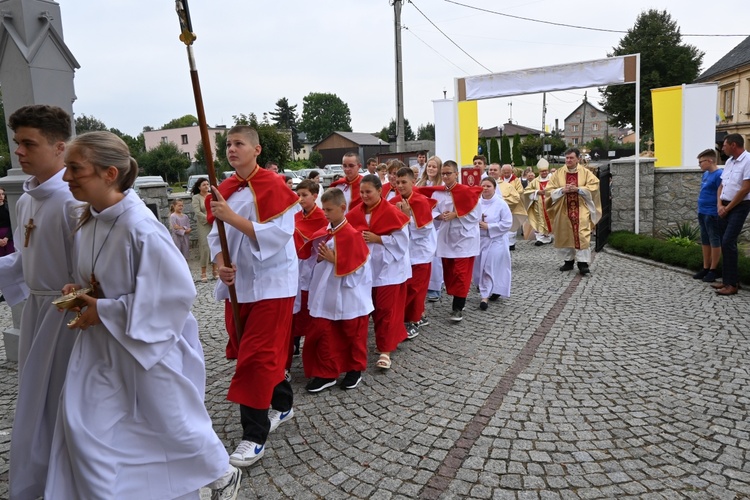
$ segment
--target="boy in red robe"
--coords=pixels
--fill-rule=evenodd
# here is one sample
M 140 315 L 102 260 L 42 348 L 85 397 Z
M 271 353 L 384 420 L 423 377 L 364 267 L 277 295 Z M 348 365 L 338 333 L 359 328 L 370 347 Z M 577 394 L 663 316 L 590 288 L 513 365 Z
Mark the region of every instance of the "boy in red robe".
M 372 273 L 368 248 L 361 235 L 346 219 L 346 203 L 343 193 L 336 187 L 322 194 L 323 211 L 330 224 L 316 233 L 308 246 L 313 246 L 313 254 L 317 261 L 310 284 L 309 309 L 315 326 L 308 332 L 303 352 L 304 374 L 312 380 L 305 386 L 308 392 L 316 393 L 334 385 L 341 372 L 347 372 L 340 386 L 344 389 L 355 389 L 361 381 L 361 374 L 367 367 L 367 351 L 368 315 L 373 310 L 372 295 Z
M 236 369 L 226 398 L 239 404 L 243 433 L 241 442 L 230 456 L 230 463 L 238 467 L 250 466 L 263 456 L 267 437 L 270 431 L 293 416 L 291 386 L 285 379 L 284 367 L 289 348 L 292 311 L 298 285 L 298 261 L 293 240 L 295 212 L 299 210 L 299 199 L 278 174 L 260 167 L 256 161 L 262 150 L 257 132 L 249 126 L 236 126 L 228 131 L 226 157 L 236 173 L 221 183 L 206 200 L 208 221 L 219 219 L 225 223 L 227 244 L 231 259 L 243 265 L 226 266 L 219 242 L 217 224 L 208 236 L 212 257 L 219 265 L 219 281 L 216 286 L 215 295 L 217 300 L 225 300 L 225 318 L 229 339 L 226 351 L 228 359 L 237 359 Z M 235 324 L 229 300 L 228 286 L 235 284 L 243 328 L 239 330 Z
M 302 210 L 295 214 L 295 229 L 294 238 L 295 246 L 299 260 L 299 290 L 294 303 L 290 347 L 285 369 L 290 370 L 293 356 L 299 354 L 300 339 L 311 328 L 312 322 L 308 308 L 308 297 L 310 281 L 316 260 L 311 249 L 311 245 L 307 244 L 312 238 L 315 233 L 327 226 L 328 222 L 322 209 L 316 205 L 320 185 L 311 180 L 305 179 L 297 186 L 297 192 Z
M 358 154 L 351 152 L 347 152 L 342 159 L 342 164 L 344 172 L 344 177 L 331 183 L 330 188 L 337 187 L 341 190 L 345 197 L 347 211 L 351 210 L 362 202 L 360 194 L 360 184 L 362 177 L 359 173 L 361 166 L 360 160 Z
M 403 167 L 397 173 L 396 186 L 399 193 L 389 201 L 410 218 L 409 227 L 409 253 L 413 276 L 406 281 L 406 301 L 404 315 L 404 320 L 407 331 L 407 338 L 411 339 L 419 335 L 418 324 L 423 318 L 426 297 L 430 279 L 432 265 L 437 243 L 432 211 L 438 202 L 413 190 L 415 181 L 413 172 L 411 168 Z

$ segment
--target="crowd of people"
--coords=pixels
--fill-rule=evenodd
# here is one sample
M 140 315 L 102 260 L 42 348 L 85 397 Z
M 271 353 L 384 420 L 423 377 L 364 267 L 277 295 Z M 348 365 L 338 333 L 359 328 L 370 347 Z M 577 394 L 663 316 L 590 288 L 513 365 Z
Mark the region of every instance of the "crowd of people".
M 565 167 L 552 173 L 544 159 L 522 180 L 510 165 L 489 164 L 481 154 L 474 158 L 475 185 L 460 183 L 458 163 L 422 153 L 412 168 L 395 159 L 383 165 L 368 160 L 365 175 L 357 153 L 346 153 L 342 160 L 344 175 L 323 192 L 316 179 L 304 179 L 293 192 L 280 173 L 257 164 L 262 148 L 254 128 L 239 125 L 228 130 L 226 155 L 235 173 L 216 187 L 201 178 L 192 192 L 199 233 L 201 281 L 207 281 L 209 266 L 217 280 L 213 295 L 224 304 L 227 339 L 226 357 L 237 361 L 226 398 L 238 405 L 242 432 L 235 450 L 229 455 L 215 433 L 204 403 L 205 368 L 197 323 L 191 312 L 196 293 L 186 260 L 186 224 L 182 202 L 175 202 L 167 231 L 130 188 L 138 172 L 125 144 L 110 132 L 90 132 L 70 140 L 71 117 L 58 107 L 35 105 L 15 110 L 9 121 L 24 172 L 31 175 L 18 202 L 16 239 L 0 232 L 0 244 L 15 241 L 16 252 L 0 258 L 0 288 L 11 305 L 26 299 L 21 326 L 18 399 L 11 443 L 10 498 L 194 498 L 201 487 L 210 487 L 214 498 L 237 498 L 242 471 L 263 457 L 271 432 L 294 417 L 294 392 L 287 373 L 300 346 L 307 392 L 315 394 L 339 384 L 342 390 L 356 390 L 368 368 L 367 341 L 371 317 L 378 356 L 374 369 L 391 370 L 400 344 L 417 337 L 430 320 L 425 314 L 425 302 L 439 300 L 443 290 L 451 297 L 449 321 L 462 322 L 472 284 L 478 291 L 480 312 L 511 292 L 511 255 L 518 237 L 557 247 L 563 263 L 559 270 L 590 274 L 590 235 L 601 214 L 597 176 L 579 164 L 580 152 L 573 148 L 565 152 Z M 734 234 L 750 210 L 750 166 L 741 144 L 730 136 L 725 149 L 733 159 L 718 188 L 718 217 L 726 219 L 721 239 Z M 59 311 L 52 302 L 62 293 L 80 300 L 77 311 Z M 714 271 L 715 236 L 708 235 L 704 278 Z M 723 294 L 736 293 L 736 272 L 725 262 Z M 228 255 L 223 255 L 217 220 L 223 223 Z

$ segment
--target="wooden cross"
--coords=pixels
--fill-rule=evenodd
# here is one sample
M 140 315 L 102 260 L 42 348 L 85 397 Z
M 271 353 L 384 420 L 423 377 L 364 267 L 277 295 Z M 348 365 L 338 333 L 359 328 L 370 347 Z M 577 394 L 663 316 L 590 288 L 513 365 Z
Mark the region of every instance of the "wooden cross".
M 24 247 L 28 247 L 32 230 L 36 227 L 34 224 L 34 219 L 30 218 L 28 222 L 24 227 L 25 227 L 25 234 Z

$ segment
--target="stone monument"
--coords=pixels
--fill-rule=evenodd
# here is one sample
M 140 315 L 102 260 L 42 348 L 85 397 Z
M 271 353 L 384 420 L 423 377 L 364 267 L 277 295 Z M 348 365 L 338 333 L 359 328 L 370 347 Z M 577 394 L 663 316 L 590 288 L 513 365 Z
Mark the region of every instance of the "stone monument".
M 72 104 L 76 97 L 73 84 L 74 72 L 80 66 L 64 42 L 59 3 L 48 0 L 0 0 L 0 83 L 6 117 L 22 106 L 33 104 L 47 104 L 59 106 L 72 115 Z M 25 177 L 13 152 L 13 133 L 6 125 L 11 151 L 12 167 L 5 178 L 0 178 L 0 186 L 5 187 L 13 228 L 18 227 L 15 217 L 15 204 L 22 193 L 22 187 Z M 13 308 L 13 327 L 3 332 L 7 360 L 17 361 L 17 339 L 22 303 Z

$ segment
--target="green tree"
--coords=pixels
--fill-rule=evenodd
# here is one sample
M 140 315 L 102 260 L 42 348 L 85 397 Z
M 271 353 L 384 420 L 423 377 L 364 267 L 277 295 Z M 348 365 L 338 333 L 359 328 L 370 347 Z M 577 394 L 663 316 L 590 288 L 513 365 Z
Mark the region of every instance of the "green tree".
M 92 116 L 88 116 L 83 114 L 75 118 L 75 127 L 76 135 L 80 135 L 86 132 L 95 131 L 109 131 L 108 127 L 101 121 Z
M 490 159 L 491 157 L 490 163 L 499 162 L 501 158 L 500 153 L 498 142 L 496 138 L 490 138 Z
M 145 151 L 145 139 L 143 133 L 138 134 L 136 137 L 131 136 L 122 132 L 118 129 L 112 128 L 108 130 L 113 133 L 122 139 L 129 147 L 131 156 L 137 160 Z
M 317 166 L 321 166 L 323 161 L 323 158 L 321 153 L 317 151 L 312 151 L 309 156 L 309 160 L 313 165 Z
M 143 169 L 146 175 L 161 175 L 167 182 L 178 181 L 180 176 L 190 165 L 190 160 L 181 152 L 176 144 L 171 142 L 160 144 L 156 147 L 142 154 L 138 160 L 140 168 Z
M 704 53 L 691 45 L 683 44 L 680 29 L 667 11 L 651 9 L 640 14 L 636 20 L 635 24 L 620 41 L 608 57 L 640 53 L 640 75 L 641 79 L 640 106 L 640 121 L 641 133 L 645 135 L 653 130 L 651 89 L 691 83 L 698 77 Z M 635 123 L 635 90 L 634 85 L 607 86 L 602 92 L 602 104 L 604 111 L 611 116 L 610 124 L 619 127 L 624 127 Z
M 274 125 L 269 124 L 259 123 L 255 114 L 250 112 L 250 115 L 241 114 L 232 117 L 235 121 L 235 125 L 248 125 L 256 129 L 258 133 L 262 151 L 257 160 L 259 165 L 263 166 L 268 161 L 276 161 L 282 170 L 287 162 L 291 160 L 291 156 L 290 143 L 288 134 L 280 132 Z
M 299 128 L 307 134 L 309 140 L 316 143 L 335 131 L 352 131 L 350 110 L 348 105 L 335 94 L 327 93 L 316 93 L 312 92 L 303 98 L 303 110 Z
M 391 142 L 391 138 L 395 139 L 396 135 L 396 123 L 395 119 L 391 119 L 387 127 L 383 127 L 378 135 L 380 139 L 386 142 Z M 404 133 L 405 141 L 412 141 L 417 139 L 409 123 L 408 119 L 404 119 Z
M 178 118 L 173 119 L 162 126 L 161 129 L 172 129 L 176 128 L 189 127 L 198 124 L 198 118 L 193 115 L 188 114 Z
M 290 105 L 286 97 L 279 99 L 276 103 L 276 109 L 269 113 L 273 120 L 273 124 L 278 128 L 291 130 L 294 150 L 297 154 L 301 149 L 302 145 L 297 136 L 299 128 L 298 124 L 297 105 Z
M 503 135 L 501 139 L 501 165 L 512 163 L 512 155 L 509 137 L 507 135 Z
M 515 167 L 519 167 L 524 164 L 524 160 L 520 150 L 520 146 L 521 140 L 519 134 L 515 134 L 513 139 L 512 156 L 512 161 Z
M 417 140 L 430 140 L 435 141 L 435 127 L 434 123 L 427 122 L 426 124 L 418 126 L 417 135 Z
M 528 159 L 531 158 L 536 159 L 536 157 L 542 155 L 542 142 L 540 137 L 533 135 L 527 135 L 520 141 L 519 148 L 521 154 Z

